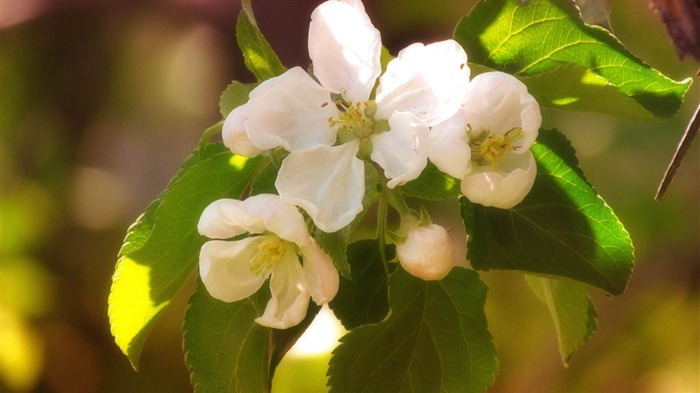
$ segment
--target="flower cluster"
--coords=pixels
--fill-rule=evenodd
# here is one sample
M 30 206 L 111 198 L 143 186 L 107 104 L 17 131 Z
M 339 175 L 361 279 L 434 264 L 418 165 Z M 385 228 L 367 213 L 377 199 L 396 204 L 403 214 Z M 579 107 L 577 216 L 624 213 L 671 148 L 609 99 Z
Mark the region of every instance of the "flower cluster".
M 303 320 L 310 297 L 319 305 L 331 300 L 338 288 L 338 275 L 329 256 L 315 243 L 298 208 L 302 208 L 318 229 L 331 234 L 350 225 L 367 206 L 363 206 L 367 168 L 378 168 L 385 176 L 379 188 L 389 191 L 419 177 L 430 159 L 438 169 L 460 180 L 462 193 L 474 203 L 510 209 L 524 198 L 534 182 L 536 167 L 529 148 L 536 138 L 541 119 L 538 105 L 522 83 L 510 75 L 493 71 L 470 78 L 466 52 L 453 39 L 426 45 L 415 43 L 402 50 L 382 70 L 380 33 L 372 24 L 360 0 L 330 0 L 318 6 L 311 15 L 308 43 L 313 75 L 298 67 L 261 83 L 250 93 L 248 102 L 232 111 L 224 122 L 222 135 L 225 145 L 236 154 L 252 157 L 270 151 L 284 156 L 274 184 L 279 195 L 255 195 L 243 201 L 219 200 L 203 212 L 198 231 L 213 240 L 202 246 L 199 273 L 212 296 L 225 301 L 237 301 L 255 293 L 269 276 L 272 296 L 264 315 L 256 320 L 267 327 L 286 328 Z M 445 278 L 452 266 L 451 245 L 445 229 L 428 221 L 404 220 L 411 212 L 402 210 L 402 222 L 414 222 L 396 239 L 398 259 L 407 271 L 428 281 Z M 251 236 L 236 240 L 225 240 L 247 233 Z

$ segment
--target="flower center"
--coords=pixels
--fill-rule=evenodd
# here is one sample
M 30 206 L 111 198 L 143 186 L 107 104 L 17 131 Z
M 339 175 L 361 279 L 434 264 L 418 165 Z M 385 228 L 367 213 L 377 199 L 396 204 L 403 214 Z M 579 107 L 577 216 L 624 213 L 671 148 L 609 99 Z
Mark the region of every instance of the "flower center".
M 498 171 L 500 162 L 507 153 L 516 149 L 512 144 L 523 137 L 522 128 L 517 127 L 510 130 L 503 135 L 492 135 L 488 132 L 482 132 L 477 138 L 471 138 L 470 145 L 472 153 L 472 160 L 479 165 L 489 165 L 493 170 Z
M 357 139 L 365 139 L 374 134 L 389 130 L 388 121 L 374 118 L 377 108 L 376 104 L 373 100 L 353 103 L 339 99 L 334 102 L 340 111 L 339 117 L 329 119 L 329 123 L 331 127 L 338 126 L 338 138 L 340 143 L 344 143 L 350 140 Z
M 258 246 L 258 251 L 250 262 L 250 271 L 257 275 L 264 275 L 278 263 L 282 260 L 286 253 L 296 251 L 294 244 L 284 240 L 275 235 L 266 236 L 266 238 Z

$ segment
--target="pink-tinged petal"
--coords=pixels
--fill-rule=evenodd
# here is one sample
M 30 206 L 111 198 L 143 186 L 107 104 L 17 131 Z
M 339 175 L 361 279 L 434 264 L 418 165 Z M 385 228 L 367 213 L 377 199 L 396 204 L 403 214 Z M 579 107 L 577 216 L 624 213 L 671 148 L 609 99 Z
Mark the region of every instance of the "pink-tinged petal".
M 226 302 L 232 302 L 244 299 L 256 293 L 266 279 L 266 274 L 256 275 L 250 271 L 250 262 L 259 251 L 258 247 L 266 238 L 262 236 L 247 238 L 236 241 L 227 241 L 215 240 L 207 242 L 201 248 L 199 260 L 199 267 L 201 279 L 211 296 Z
M 380 79 L 376 100 L 378 106 L 377 117 L 387 119 L 395 112 L 408 112 L 413 114 L 425 125 L 432 126 L 449 118 L 457 111 L 464 101 L 469 83 L 470 70 L 467 64 L 467 55 L 459 44 L 452 40 L 448 40 L 424 46 L 419 43 L 413 44 L 402 50 L 395 59 L 389 62 L 387 69 Z
M 250 220 L 246 222 L 248 228 L 255 229 L 262 228 L 252 233 L 261 233 L 265 231 L 271 232 L 283 239 L 299 245 L 306 245 L 309 241 L 309 236 L 306 224 L 304 218 L 296 206 L 282 201 L 278 195 L 270 194 L 260 194 L 248 198 L 240 204 L 240 208 Z
M 471 163 L 471 149 L 467 132 L 467 121 L 461 109 L 457 113 L 447 120 L 431 128 L 428 134 L 427 150 L 430 161 L 434 163 L 438 169 L 447 174 L 458 179 L 462 179 L 470 171 Z
M 233 199 L 221 199 L 213 202 L 204 209 L 197 226 L 198 232 L 202 235 L 214 239 L 224 239 L 231 238 L 249 231 L 246 225 L 236 218 L 245 212 L 240 207 L 241 201 Z
M 359 142 L 355 140 L 339 146 L 318 146 L 313 148 L 294 151 L 283 160 L 275 185 L 283 201 L 300 207 L 308 213 L 318 228 L 329 233 L 334 232 L 348 225 L 363 208 L 362 201 L 364 194 L 364 164 L 356 157 L 359 147 Z
M 427 164 L 427 151 L 426 147 L 428 127 L 417 124 L 413 115 L 406 113 L 395 113 L 389 121 L 390 131 L 371 136 L 373 150 L 370 157 L 384 169 L 384 174 L 389 180 L 387 184 L 389 188 L 394 188 L 418 177 Z
M 330 257 L 312 240 L 309 246 L 300 248 L 303 260 L 303 267 L 308 290 L 315 303 L 319 305 L 325 304 L 331 301 L 337 293 L 339 286 L 339 275 Z
M 327 1 L 318 6 L 311 15 L 308 40 L 309 54 L 313 64 L 314 74 L 324 87 L 336 93 L 342 93 L 345 99 L 351 102 L 366 101 L 381 71 L 380 61 L 381 43 L 380 33 L 372 24 L 360 0 L 345 0 L 343 1 Z
M 450 271 L 454 265 L 452 254 L 452 245 L 448 234 L 444 227 L 435 224 L 431 224 L 427 226 L 409 228 L 407 236 L 404 242 L 396 245 L 396 251 L 400 262 L 403 268 L 414 276 L 426 280 L 439 280 L 445 277 Z
M 500 162 L 499 172 L 495 172 L 489 167 L 481 167 L 473 168 L 473 172 L 463 179 L 461 185 L 461 191 L 471 202 L 504 209 L 510 209 L 522 201 L 532 188 L 536 177 L 536 163 L 531 152 L 527 151 L 527 154 L 507 154 Z
M 473 132 L 486 131 L 493 135 L 503 135 L 514 128 L 522 128 L 522 137 L 513 143 L 516 152 L 522 154 L 527 151 L 537 137 L 542 119 L 539 106 L 535 99 L 529 94 L 525 85 L 516 78 L 503 72 L 488 72 L 476 76 L 470 83 L 467 97 L 464 104 L 464 110 Z
M 303 269 L 299 262 L 298 256 L 288 249 L 286 253 L 273 269 L 270 279 L 270 285 L 271 297 L 262 316 L 254 320 L 259 324 L 270 328 L 285 329 L 299 324 L 306 316 L 310 297 L 306 287 Z
M 230 149 L 235 154 L 250 157 L 254 157 L 261 153 L 261 150 L 252 143 L 246 131 L 244 123 L 247 118 L 247 103 L 232 110 L 224 121 L 222 132 L 222 137 L 224 145 Z
M 329 126 L 329 119 L 338 115 L 339 111 L 330 98 L 330 93 L 318 84 L 301 67 L 294 67 L 280 76 L 266 80 L 252 91 L 247 105 L 245 126 L 251 142 L 260 149 L 265 150 L 281 147 L 289 151 L 321 145 L 331 145 L 335 143 L 337 131 Z

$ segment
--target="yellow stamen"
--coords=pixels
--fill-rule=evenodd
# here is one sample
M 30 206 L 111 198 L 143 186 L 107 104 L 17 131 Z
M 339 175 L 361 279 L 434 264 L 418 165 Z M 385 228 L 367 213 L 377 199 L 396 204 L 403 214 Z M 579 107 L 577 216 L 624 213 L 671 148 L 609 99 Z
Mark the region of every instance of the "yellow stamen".
M 263 275 L 281 261 L 286 253 L 291 251 L 295 251 L 295 245 L 274 235 L 273 236 L 269 236 L 258 245 L 258 251 L 250 262 L 250 271 L 257 275 Z
M 373 101 L 350 103 L 338 99 L 335 103 L 341 111 L 340 115 L 336 118 L 329 119 L 330 126 L 339 126 L 339 131 L 350 131 L 355 138 L 365 139 L 376 132 L 375 122 L 373 115 L 376 110 L 376 105 Z
M 523 137 L 522 129 L 517 127 L 510 130 L 503 135 L 492 135 L 487 131 L 482 132 L 480 136 L 470 142 L 472 153 L 472 160 L 480 165 L 484 165 L 488 164 L 493 170 L 498 171 L 500 162 L 507 153 L 516 149 L 512 144 Z

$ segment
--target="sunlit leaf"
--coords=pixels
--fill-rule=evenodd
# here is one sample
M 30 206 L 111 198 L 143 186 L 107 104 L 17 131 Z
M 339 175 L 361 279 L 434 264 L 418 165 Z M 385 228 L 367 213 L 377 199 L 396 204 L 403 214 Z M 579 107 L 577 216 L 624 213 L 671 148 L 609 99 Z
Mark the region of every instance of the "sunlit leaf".
M 331 393 L 347 393 L 442 392 L 484 392 L 494 379 L 497 368 L 495 349 L 488 331 L 483 308 L 487 289 L 476 272 L 456 267 L 444 280 L 428 282 L 415 278 L 398 267 L 389 279 L 391 315 L 381 323 L 362 326 L 351 331 L 342 338 L 340 346 L 334 351 L 329 370 Z
M 588 296 L 585 284 L 566 279 L 553 279 L 530 275 L 525 275 L 526 280 L 533 291 L 548 308 L 553 320 L 557 334 L 560 353 L 563 361 L 567 363 L 575 351 L 589 339 L 596 329 L 596 311 Z
M 548 92 L 550 98 L 542 103 L 558 107 L 557 100 L 552 100 L 552 91 L 561 85 L 560 98 L 569 98 L 569 103 L 579 101 L 578 105 L 560 106 L 568 109 L 596 111 L 604 108 L 594 102 L 612 96 L 611 87 L 632 98 L 626 105 L 638 105 L 656 117 L 667 117 L 676 113 L 690 84 L 690 79 L 680 83 L 671 80 L 633 56 L 614 36 L 601 27 L 585 25 L 573 0 L 481 0 L 467 17 L 463 18 L 455 30 L 455 39 L 466 48 L 470 61 L 523 77 L 542 75 L 536 81 L 541 84 L 550 75 L 552 87 Z M 639 110 L 630 108 L 613 113 L 607 109 L 603 112 L 621 116 L 638 118 Z M 558 68 L 563 65 L 577 65 L 585 70 L 569 69 L 570 75 Z M 587 76 L 586 71 L 594 73 L 608 82 L 604 85 Z M 616 106 L 624 102 L 616 98 Z M 577 84 L 584 85 L 572 89 Z
M 528 87 L 529 93 L 533 95 L 541 106 L 563 110 L 578 111 L 592 111 L 625 118 L 641 120 L 648 120 L 656 118 L 653 114 L 637 103 L 634 99 L 604 78 L 596 73 L 578 65 L 564 65 L 542 74 L 520 78 Z
M 242 52 L 246 66 L 253 74 L 257 77 L 258 81 L 263 81 L 282 74 L 286 69 L 281 63 L 278 57 L 253 21 L 254 17 L 248 14 L 250 8 L 245 9 L 240 13 L 237 24 L 236 33 L 238 44 Z
M 256 294 L 239 302 L 228 303 L 212 298 L 200 282 L 196 291 L 191 298 L 186 314 L 183 329 L 186 361 L 196 393 L 231 392 L 270 392 L 271 380 L 275 369 L 282 357 L 311 323 L 320 308 L 311 302 L 306 319 L 294 327 L 282 330 L 266 328 L 254 322 L 254 319 L 263 314 L 267 302 L 270 297 L 269 289 L 265 286 Z
M 205 151 L 197 151 L 188 159 L 160 197 L 150 205 L 146 211 L 129 230 L 121 250 L 113 279 L 109 300 L 109 316 L 112 333 L 119 347 L 136 368 L 146 338 L 158 315 L 166 307 L 195 268 L 200 248 L 205 239 L 197 233 L 196 225 L 204 208 L 214 200 L 225 197 L 241 198 L 262 160 L 232 156 L 229 150 L 220 144 L 206 146 Z
M 556 131 L 541 130 L 538 140 L 531 149 L 537 161 L 538 171 L 534 186 L 523 202 L 511 209 L 490 208 L 472 204 L 462 197 L 461 204 L 462 215 L 469 236 L 468 247 L 468 256 L 474 268 L 484 270 L 496 269 L 519 270 L 527 272 L 571 278 L 605 290 L 612 294 L 621 294 L 625 289 L 633 267 L 634 251 L 629 235 L 611 209 L 589 184 L 578 167 L 574 151 L 567 139 Z
M 352 244 L 348 248 L 348 261 L 351 266 L 352 280 L 341 277 L 340 286 L 338 293 L 329 306 L 346 329 L 351 329 L 364 324 L 380 322 L 387 314 L 389 310 L 388 299 L 387 273 L 385 265 L 379 252 L 379 246 L 377 240 L 363 240 Z M 390 260 L 394 255 L 386 257 Z

